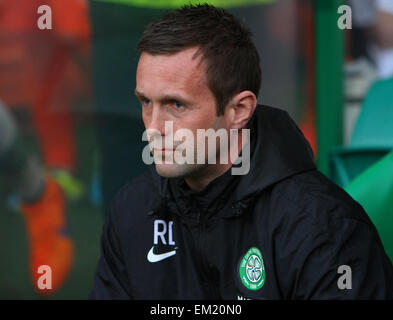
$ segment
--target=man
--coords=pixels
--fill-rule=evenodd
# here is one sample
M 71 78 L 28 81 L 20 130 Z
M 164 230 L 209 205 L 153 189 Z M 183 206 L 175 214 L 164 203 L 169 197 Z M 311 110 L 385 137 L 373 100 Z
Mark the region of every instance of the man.
M 255 20 L 260 20 L 264 5 L 274 3 L 276 0 L 154 0 L 90 0 L 89 4 L 92 32 L 92 67 L 93 71 L 92 84 L 94 98 L 96 131 L 100 155 L 99 172 L 101 181 L 102 201 L 102 209 L 106 216 L 109 212 L 110 205 L 114 197 L 123 185 L 142 173 L 146 168 L 140 157 L 135 157 L 135 153 L 141 153 L 146 144 L 140 138 L 144 130 L 140 109 L 135 107 L 140 104 L 135 95 L 130 95 L 130 88 L 136 88 L 135 77 L 130 76 L 136 74 L 138 53 L 136 47 L 140 37 L 146 25 L 162 16 L 170 9 L 178 8 L 185 4 L 204 2 L 226 7 L 249 16 L 253 13 Z M 288 94 L 284 99 L 289 102 L 294 95 Z
M 103 230 L 101 255 L 91 295 L 92 299 L 332 299 L 393 298 L 393 268 L 385 253 L 375 228 L 361 207 L 344 192 L 316 170 L 310 147 L 297 127 L 285 112 L 266 106 L 256 105 L 261 79 L 258 54 L 246 27 L 226 11 L 207 5 L 197 5 L 175 10 L 147 27 L 138 46 L 141 53 L 137 71 L 135 92 L 142 104 L 142 114 L 155 163 L 148 171 L 125 186 L 116 197 Z M 213 158 L 230 160 L 211 163 L 212 152 L 205 152 L 204 163 L 165 161 L 194 149 L 193 159 L 198 157 L 200 142 L 195 144 L 186 139 L 176 139 L 176 132 L 188 129 L 195 137 L 200 129 L 224 130 L 228 134 L 234 130 L 243 133 L 227 146 L 213 142 Z M 247 168 L 247 145 L 250 151 L 249 171 L 241 175 L 231 174 L 240 164 Z M 243 147 L 238 155 L 243 161 L 237 164 L 230 155 L 235 147 Z M 242 134 L 249 129 L 250 139 Z

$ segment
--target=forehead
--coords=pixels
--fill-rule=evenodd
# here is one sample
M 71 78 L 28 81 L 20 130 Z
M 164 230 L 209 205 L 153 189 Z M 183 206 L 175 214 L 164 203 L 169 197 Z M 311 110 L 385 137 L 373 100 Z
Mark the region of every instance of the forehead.
M 170 87 L 172 89 L 179 89 L 185 91 L 190 91 L 197 93 L 195 90 L 199 90 L 206 86 L 205 75 L 205 63 L 201 59 L 201 55 L 195 56 L 198 49 L 197 47 L 192 47 L 174 54 L 168 55 L 160 54 L 154 55 L 144 52 L 141 54 L 138 65 L 137 74 L 137 87 L 142 90 L 159 89 L 165 89 Z

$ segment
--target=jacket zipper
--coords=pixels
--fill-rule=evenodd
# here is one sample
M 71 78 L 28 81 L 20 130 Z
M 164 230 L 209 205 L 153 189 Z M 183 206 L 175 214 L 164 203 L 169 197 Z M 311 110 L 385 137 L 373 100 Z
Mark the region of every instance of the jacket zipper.
M 207 285 L 212 296 L 215 300 L 221 299 L 221 296 L 217 287 L 214 283 L 216 281 L 212 281 L 209 275 L 209 268 L 204 250 L 204 238 L 202 239 L 204 235 L 205 228 L 205 221 L 201 214 L 198 212 L 199 218 L 198 216 L 199 224 L 199 245 L 200 249 L 201 261 L 202 264 L 204 277 L 207 281 Z

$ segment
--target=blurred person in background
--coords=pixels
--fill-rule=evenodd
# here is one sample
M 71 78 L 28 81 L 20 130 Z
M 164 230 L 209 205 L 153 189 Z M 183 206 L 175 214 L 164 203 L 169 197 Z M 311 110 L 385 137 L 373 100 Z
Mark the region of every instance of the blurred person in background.
M 375 44 L 374 54 L 378 75 L 381 78 L 389 78 L 393 76 L 393 1 L 389 0 L 376 0 L 376 23 L 374 28 Z
M 76 0 L 66 1 L 57 0 L 41 1 L 6 0 L 0 3 L 0 96 L 9 108 L 17 115 L 26 115 L 32 123 L 37 134 L 42 151 L 43 160 L 47 168 L 51 170 L 58 183 L 62 186 L 70 197 L 76 197 L 82 193 L 82 186 L 73 176 L 76 165 L 76 150 L 73 129 L 74 120 L 71 111 L 72 103 L 80 96 L 88 94 L 88 68 L 90 29 L 87 11 L 87 1 Z M 39 30 L 37 23 L 40 16 L 36 10 L 42 5 L 49 5 L 52 11 L 52 29 Z
M 24 218 L 29 239 L 30 255 L 30 272 L 34 289 L 41 294 L 57 291 L 63 284 L 72 266 L 73 254 L 73 243 L 67 228 L 64 198 L 60 188 L 53 178 L 45 174 L 42 165 L 34 155 L 28 153 L 23 139 L 11 114 L 0 100 L 0 181 L 6 184 L 8 191 L 14 191 L 21 197 L 20 209 Z M 41 290 L 38 286 L 38 280 L 40 276 L 37 269 L 42 265 L 50 266 L 52 271 L 52 290 Z
M 71 106 L 79 96 L 88 95 L 88 65 L 90 28 L 88 20 L 87 0 L 63 0 L 5 0 L 0 2 L 0 98 L 5 102 L 2 106 L 2 130 L 0 140 L 7 136 L 7 142 L 3 141 L 2 170 L 5 175 L 21 177 L 17 181 L 17 193 L 21 198 L 21 206 L 28 233 L 30 252 L 30 271 L 35 289 L 40 293 L 50 293 L 37 289 L 37 268 L 41 265 L 49 265 L 52 269 L 52 293 L 61 287 L 71 269 L 73 257 L 73 247 L 66 223 L 64 199 L 60 186 L 71 199 L 79 198 L 83 193 L 83 185 L 73 176 L 76 165 L 76 153 Z M 25 122 L 32 122 L 42 153 L 42 165 L 32 159 L 23 146 L 23 130 Z M 39 29 L 37 23 L 40 16 L 37 9 L 42 5 L 50 6 L 52 13 L 52 29 Z M 41 167 L 45 167 L 50 174 L 44 175 Z M 16 116 L 15 120 L 28 120 L 14 122 L 12 114 Z M 12 189 L 8 183 L 5 188 Z
M 345 68 L 345 83 L 346 105 L 345 111 L 346 125 L 344 143 L 348 144 L 351 139 L 353 129 L 361 109 L 364 98 L 372 84 L 379 79 L 385 79 L 393 76 L 393 1 L 389 0 L 348 0 L 347 3 L 352 9 L 352 29 L 346 30 L 347 40 L 347 48 Z
M 371 77 L 371 82 L 377 78 L 388 78 L 393 76 L 393 1 L 389 0 L 348 0 L 348 5 L 351 7 L 353 16 L 353 28 L 350 33 L 349 50 L 349 58 L 363 65 L 363 70 L 365 70 L 364 63 L 361 59 L 366 59 L 373 64 L 375 71 L 375 75 Z

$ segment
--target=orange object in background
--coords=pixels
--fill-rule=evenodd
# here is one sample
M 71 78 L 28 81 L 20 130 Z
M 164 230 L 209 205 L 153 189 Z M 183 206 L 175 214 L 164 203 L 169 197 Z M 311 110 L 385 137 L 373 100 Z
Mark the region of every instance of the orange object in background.
M 35 101 L 34 112 L 34 120 L 42 145 L 46 166 L 53 168 L 62 168 L 71 171 L 75 166 L 75 145 L 73 139 L 73 118 L 69 108 L 77 96 L 89 96 L 88 73 L 90 30 L 87 1 L 75 0 L 70 1 L 52 0 L 46 3 L 52 8 L 53 26 L 54 35 L 52 35 L 54 44 L 51 57 L 47 65 L 41 87 Z
M 34 289 L 41 295 L 51 294 L 60 289 L 66 280 L 73 265 L 74 248 L 72 240 L 69 235 L 67 229 L 67 223 L 65 213 L 65 205 L 64 197 L 60 188 L 53 179 L 47 179 L 43 197 L 37 202 L 30 204 L 24 204 L 21 209 L 24 216 L 29 242 L 30 252 L 29 260 L 31 277 Z M 46 289 L 39 288 L 39 278 L 43 275 L 37 272 L 41 266 L 49 266 L 51 270 L 51 289 Z
M 42 149 L 44 162 L 47 167 L 72 170 L 75 166 L 75 151 L 73 131 L 73 118 L 71 112 L 73 103 L 78 96 L 89 95 L 88 72 L 90 28 L 89 23 L 87 1 L 79 0 L 48 0 L 44 1 L 34 0 L 2 0 L 0 4 L 0 98 L 11 108 L 29 108 Z M 52 10 L 52 30 L 40 30 L 37 25 L 37 21 L 42 14 L 38 14 L 37 10 L 40 5 L 49 5 Z
M 54 30 L 57 35 L 70 38 L 74 40 L 81 41 L 89 41 L 90 37 L 90 26 L 88 8 L 88 0 L 69 0 L 65 1 L 61 0 L 50 0 L 48 1 L 42 1 L 49 5 L 52 9 L 52 14 L 54 18 L 53 23 Z
M 34 73 L 35 65 L 29 61 L 29 57 L 33 54 L 28 50 L 33 40 L 34 23 L 34 1 L 8 0 L 0 1 L 0 98 L 10 107 L 14 107 L 31 104 L 36 87 L 35 88 Z
M 87 1 L 75 0 L 0 0 L 0 97 L 10 109 L 28 109 L 43 152 L 44 166 L 51 168 L 73 170 L 75 166 L 75 143 L 73 131 L 73 106 L 78 96 L 89 95 L 88 79 L 89 45 L 90 33 L 88 19 Z M 30 256 L 29 267 L 34 288 L 41 295 L 51 294 L 61 288 L 65 282 L 73 265 L 74 249 L 72 239 L 66 231 L 67 227 L 65 201 L 61 188 L 54 178 L 46 178 L 44 194 L 32 203 L 22 203 L 21 208 L 27 230 Z M 39 30 L 37 23 L 40 16 L 36 11 L 40 5 L 49 5 L 52 9 L 52 29 Z M 41 290 L 38 286 L 38 281 L 41 276 L 37 269 L 42 265 L 48 265 L 52 271 L 52 290 Z

